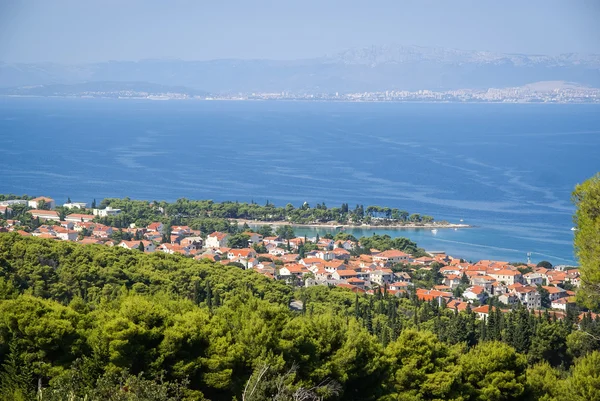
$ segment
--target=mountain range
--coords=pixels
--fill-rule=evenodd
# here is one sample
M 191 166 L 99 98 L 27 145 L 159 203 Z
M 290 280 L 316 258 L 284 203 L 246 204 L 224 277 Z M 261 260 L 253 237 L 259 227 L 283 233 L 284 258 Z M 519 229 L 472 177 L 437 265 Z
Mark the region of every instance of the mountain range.
M 592 87 L 600 87 L 600 55 L 571 53 L 554 56 L 498 53 L 412 46 L 385 45 L 350 49 L 339 53 L 316 58 L 299 60 L 225 59 L 202 61 L 162 60 L 117 61 L 72 65 L 49 63 L 14 63 L 0 62 L 0 87 L 3 93 L 18 91 L 20 87 L 58 85 L 133 82 L 143 89 L 142 83 L 184 88 L 189 92 L 204 91 L 212 93 L 265 92 L 347 93 L 352 92 L 398 90 L 426 90 L 481 89 L 520 86 L 539 81 L 566 81 Z

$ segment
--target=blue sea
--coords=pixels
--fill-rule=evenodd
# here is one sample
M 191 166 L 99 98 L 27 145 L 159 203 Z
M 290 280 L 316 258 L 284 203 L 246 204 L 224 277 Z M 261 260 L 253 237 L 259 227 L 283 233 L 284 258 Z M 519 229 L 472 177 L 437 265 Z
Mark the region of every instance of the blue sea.
M 434 216 L 437 220 L 463 221 L 477 227 L 455 230 L 440 229 L 436 235 L 429 230 L 352 230 L 360 236 L 375 232 L 409 237 L 428 250 L 442 250 L 469 260 L 486 259 L 524 261 L 530 251 L 533 261 L 548 260 L 555 264 L 574 264 L 571 193 L 575 185 L 600 171 L 600 106 L 588 105 L 366 103 L 179 101 L 1 98 L 0 103 L 0 192 L 52 196 L 58 201 L 85 201 L 113 197 L 172 201 L 179 198 L 272 202 L 278 205 L 326 202 L 326 206 L 338 206 L 342 203 L 387 206 Z M 297 232 L 313 234 L 312 230 L 304 229 Z

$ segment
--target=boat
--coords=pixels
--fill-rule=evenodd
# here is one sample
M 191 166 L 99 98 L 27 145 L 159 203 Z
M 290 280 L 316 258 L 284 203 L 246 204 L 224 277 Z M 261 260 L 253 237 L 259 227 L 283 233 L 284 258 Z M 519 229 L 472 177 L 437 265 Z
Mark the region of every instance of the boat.
M 463 222 L 465 220 L 461 219 L 460 218 L 460 222 Z
M 434 235 L 437 234 L 438 230 L 434 228 L 434 229 L 431 230 L 431 231 Z
M 457 228 L 454 228 L 454 231 L 457 231 Z
M 569 230 L 573 231 L 577 231 L 577 228 L 573 227 Z

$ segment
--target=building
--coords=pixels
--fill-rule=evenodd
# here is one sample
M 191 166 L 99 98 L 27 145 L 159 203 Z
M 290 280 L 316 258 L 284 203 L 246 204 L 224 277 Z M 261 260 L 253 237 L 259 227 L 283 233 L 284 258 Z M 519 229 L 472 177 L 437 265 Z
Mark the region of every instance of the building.
M 112 207 L 108 206 L 104 209 L 94 209 L 92 210 L 94 215 L 102 217 L 113 216 L 121 213 L 121 209 L 113 209 Z
M 32 216 L 34 218 L 38 218 L 41 220 L 51 220 L 60 221 L 60 217 L 56 211 L 46 210 L 30 210 L 29 212 Z
M 23 199 L 15 199 L 13 200 L 8 200 L 0 201 L 0 206 L 4 206 L 21 205 L 28 205 L 28 201 Z
M 13 209 L 8 206 L 2 205 L 0 205 L 0 218 L 4 218 L 4 219 L 8 218 L 12 216 Z
M 544 286 L 541 288 L 543 288 L 548 291 L 550 301 L 555 301 L 566 296 L 567 296 L 567 291 L 559 287 L 551 286 Z
M 70 214 L 65 217 L 65 221 L 72 222 L 91 222 L 97 216 L 85 214 Z
M 56 237 L 62 240 L 67 241 L 76 241 L 78 238 L 78 232 L 74 230 L 66 228 L 61 226 L 58 226 L 53 228 Z
M 462 295 L 465 300 L 472 301 L 476 301 L 482 303 L 486 301 L 487 297 L 488 297 L 484 287 L 480 286 L 472 286 L 465 290 Z
M 203 241 L 204 242 L 202 238 L 198 236 L 193 236 L 195 237 L 186 237 L 182 239 L 181 239 L 180 243 L 181 245 L 189 248 L 192 250 L 198 250 L 202 249 L 203 245 Z
M 147 226 L 147 230 L 151 232 L 156 232 L 162 235 L 163 234 L 164 226 L 161 222 L 153 222 Z
M 88 208 L 88 204 L 84 202 L 72 202 L 70 203 L 64 203 L 63 206 L 64 208 L 71 209 L 84 209 Z
M 392 283 L 394 277 L 392 272 L 390 271 L 376 270 L 375 271 L 371 271 L 369 274 L 369 279 L 370 281 L 379 285 L 382 286 L 386 284 Z
M 543 285 L 545 282 L 545 275 L 543 275 L 539 273 L 533 272 L 531 272 L 524 275 L 523 278 L 526 283 L 532 286 Z
M 347 280 L 353 278 L 357 278 L 358 274 L 355 270 L 351 270 L 345 269 L 347 270 L 340 270 L 342 269 L 334 271 L 331 275 L 333 279 L 338 280 Z
M 28 206 L 34 209 L 38 209 L 43 205 L 51 210 L 55 208 L 56 205 L 54 199 L 47 197 L 37 197 L 27 202 Z
M 207 236 L 205 243 L 205 247 L 210 248 L 219 248 L 226 247 L 228 242 L 229 235 L 226 233 L 217 232 L 213 232 L 213 233 Z
M 140 244 L 141 242 L 144 246 L 144 252 L 153 252 L 157 249 L 154 243 L 150 241 L 122 241 L 117 245 L 119 246 L 127 249 L 134 250 L 139 250 Z
M 541 297 L 536 288 L 528 286 L 521 286 L 512 289 L 511 293 L 517 296 L 520 302 L 525 306 L 530 309 L 537 309 L 541 307 Z
M 511 270 L 505 269 L 503 270 L 493 271 L 488 273 L 488 275 L 496 280 L 504 283 L 507 285 L 511 285 L 517 283 L 522 283 L 522 274 L 516 270 Z
M 373 256 L 373 261 L 382 264 L 393 264 L 407 262 L 409 261 L 410 255 L 407 254 L 401 251 L 395 250 L 388 250 Z
M 242 249 L 230 249 L 227 255 L 227 258 L 231 260 L 234 259 L 242 259 L 246 260 L 252 258 L 256 258 L 257 256 L 256 252 L 252 249 L 250 248 L 246 248 Z
M 257 244 L 263 241 L 263 236 L 260 234 L 252 232 L 244 232 L 243 234 L 248 236 L 249 238 L 249 244 L 252 245 Z

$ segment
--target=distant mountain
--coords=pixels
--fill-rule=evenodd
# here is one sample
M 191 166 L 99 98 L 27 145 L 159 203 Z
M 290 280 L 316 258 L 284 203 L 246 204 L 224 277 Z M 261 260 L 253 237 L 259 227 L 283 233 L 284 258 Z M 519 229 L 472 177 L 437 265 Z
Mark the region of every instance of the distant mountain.
M 29 85 L 72 84 L 84 82 L 150 82 L 162 85 L 179 86 L 217 93 L 230 92 L 349 92 L 395 90 L 420 90 L 483 89 L 493 87 L 512 87 L 540 81 L 566 81 L 594 87 L 600 87 L 600 55 L 564 54 L 557 56 L 509 54 L 411 46 L 372 46 L 352 49 L 339 53 L 318 58 L 292 61 L 227 59 L 206 61 L 156 60 L 110 62 L 68 66 L 48 63 L 28 64 L 0 63 L 0 87 L 11 87 Z

